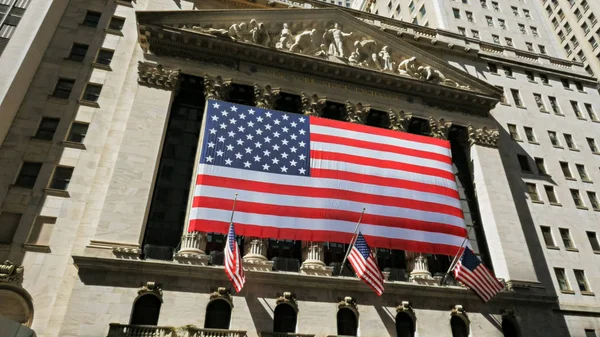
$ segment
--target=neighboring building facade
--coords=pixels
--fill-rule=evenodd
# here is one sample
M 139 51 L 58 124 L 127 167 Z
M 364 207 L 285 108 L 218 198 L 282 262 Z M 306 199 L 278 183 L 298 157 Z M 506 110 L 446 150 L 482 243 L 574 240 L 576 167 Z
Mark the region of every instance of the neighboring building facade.
M 598 17 L 600 17 L 600 5 L 597 1 L 577 0 L 549 0 L 545 1 L 540 1 L 554 30 L 555 35 L 559 42 L 566 52 L 567 58 L 578 61 L 583 63 L 587 72 L 598 77 L 600 74 L 600 48 L 597 47 L 600 42 L 600 25 L 598 25 Z
M 51 40 L 0 149 L 0 260 L 11 260 L 0 266 L 0 314 L 31 327 L 41 336 L 344 336 L 559 336 L 590 337 L 600 333 L 600 300 L 593 294 L 600 286 L 599 205 L 600 159 L 597 109 L 600 103 L 595 81 L 578 63 L 535 52 L 524 51 L 350 9 L 334 8 L 316 1 L 206 0 L 194 2 L 165 0 L 107 1 L 71 0 L 61 14 Z M 451 142 L 457 181 L 472 248 L 508 287 L 485 305 L 471 291 L 458 285 L 438 286 L 450 259 L 384 248 L 376 251 L 379 264 L 386 274 L 386 292 L 380 297 L 340 265 L 347 244 L 239 238 L 245 257 L 247 284 L 239 295 L 232 294 L 222 266 L 223 235 L 212 233 L 187 232 L 185 219 L 205 101 L 212 98 L 242 104 L 342 120 L 360 114 L 368 125 L 447 139 Z M 346 55 L 330 55 L 329 42 L 318 39 L 336 23 L 350 36 L 340 41 Z M 230 27 L 254 20 L 267 29 L 232 40 Z M 389 55 L 379 53 L 389 46 Z

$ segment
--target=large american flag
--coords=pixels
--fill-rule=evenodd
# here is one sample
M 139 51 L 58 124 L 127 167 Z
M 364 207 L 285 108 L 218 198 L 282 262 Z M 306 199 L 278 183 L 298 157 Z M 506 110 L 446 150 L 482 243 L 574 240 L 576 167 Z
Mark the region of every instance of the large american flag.
M 233 221 L 229 228 L 226 244 L 224 252 L 224 268 L 227 275 L 236 290 L 236 292 L 240 292 L 245 282 L 245 275 L 244 273 L 242 259 L 240 255 L 240 251 L 236 240 L 236 236 Z
M 292 114 L 227 102 L 208 100 L 201 135 L 197 176 L 189 217 L 189 231 L 214 232 L 226 233 L 232 203 L 231 196 L 239 192 L 236 210 L 236 229 L 239 235 L 283 239 L 314 241 L 350 242 L 362 209 L 366 208 L 360 230 L 372 246 L 448 255 L 455 255 L 467 235 L 452 166 L 450 146 L 447 141 L 385 129 L 298 114 Z
M 493 273 L 482 264 L 478 257 L 474 254 L 470 248 L 465 247 L 463 254 L 453 271 L 455 278 L 470 288 L 485 302 L 489 301 L 492 297 L 504 288 L 503 284 L 497 280 Z
M 360 231 L 351 249 L 348 259 L 354 270 L 357 276 L 370 286 L 380 297 L 384 290 L 384 283 L 383 276 L 378 266 L 376 261 L 371 252 L 361 232 Z

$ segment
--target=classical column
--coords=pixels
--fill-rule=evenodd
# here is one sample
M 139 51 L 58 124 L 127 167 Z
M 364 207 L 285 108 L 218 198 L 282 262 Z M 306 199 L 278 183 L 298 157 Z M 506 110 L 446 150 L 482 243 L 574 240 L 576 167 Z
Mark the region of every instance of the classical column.
M 331 276 L 333 268 L 331 267 L 327 267 L 324 262 L 324 242 L 306 242 L 306 241 L 302 243 L 303 245 L 303 262 L 300 269 L 301 273 L 312 275 L 316 275 Z
M 406 251 L 407 267 L 411 270 L 409 279 L 412 280 L 416 278 L 419 279 L 432 279 L 432 276 L 428 268 L 428 264 L 427 255 L 420 253 L 410 252 Z
M 246 253 L 243 257 L 244 267 L 247 269 L 252 270 L 271 271 L 273 266 L 273 262 L 268 260 L 266 256 L 267 254 L 267 239 L 263 239 L 254 237 L 246 237 L 245 240 L 245 249 Z
M 349 101 L 347 101 L 345 106 L 346 110 L 346 121 L 352 123 L 365 124 L 370 111 L 370 105 L 363 105 L 359 102 L 355 104 Z
M 303 91 L 301 94 L 302 112 L 304 115 L 320 117 L 323 113 L 323 109 L 326 103 L 326 97 L 320 97 L 315 94 L 311 96 L 306 94 Z
M 280 88 L 273 88 L 269 85 L 263 86 L 258 85 L 256 82 L 254 85 L 254 95 L 255 105 L 259 108 L 270 109 L 274 109 L 276 103 L 280 96 Z
M 219 100 L 225 101 L 229 99 L 229 96 L 232 89 L 231 85 L 232 81 L 231 79 L 224 79 L 220 76 L 215 76 L 215 77 L 205 74 L 204 79 L 204 93 L 206 100 L 210 99 Z
M 442 118 L 437 119 L 433 117 L 429 117 L 429 126 L 430 136 L 439 139 L 448 140 L 448 136 L 452 125 L 452 123 L 446 121 Z
M 406 114 L 403 110 L 397 111 L 391 109 L 388 111 L 389 125 L 389 129 L 396 131 L 407 132 L 413 117 L 412 114 Z

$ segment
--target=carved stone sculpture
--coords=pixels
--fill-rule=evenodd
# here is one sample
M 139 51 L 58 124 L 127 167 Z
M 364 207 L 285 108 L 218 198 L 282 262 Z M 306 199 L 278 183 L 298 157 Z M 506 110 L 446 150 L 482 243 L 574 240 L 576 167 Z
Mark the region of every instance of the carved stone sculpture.
M 269 45 L 271 41 L 268 31 L 264 23 L 260 22 L 259 24 L 250 31 L 252 42 L 256 44 L 265 46 L 269 46 Z
M 251 41 L 250 29 L 249 29 L 247 24 L 244 22 L 237 24 L 232 24 L 229 29 L 228 33 L 230 37 L 234 40 L 249 42 Z M 252 19 L 251 21 L 251 25 L 257 26 L 256 20 Z M 251 27 L 251 29 L 253 28 L 255 27 Z
M 375 40 L 370 39 L 368 40 L 355 41 L 354 45 L 355 49 L 355 52 L 351 54 L 351 56 L 356 55 L 355 57 L 357 65 L 365 67 L 374 67 L 381 70 L 381 66 L 379 62 L 377 48 L 377 44 Z
M 398 66 L 398 73 L 402 75 L 406 75 L 415 78 L 420 78 L 420 76 L 418 70 L 418 63 L 416 57 L 414 57 L 414 56 L 402 61 Z
M 225 300 L 230 303 L 231 306 L 233 306 L 232 297 L 230 292 L 227 288 L 223 287 L 218 287 L 215 291 L 211 293 L 209 298 L 211 301 L 217 299 L 221 299 Z
M 225 37 L 230 38 L 229 30 L 227 29 L 208 28 L 204 28 L 200 26 L 192 26 L 192 29 L 198 30 L 201 32 L 212 35 L 221 37 Z
M 406 313 L 413 312 L 412 304 L 408 301 L 402 301 L 400 305 L 396 307 L 396 312 L 404 312 Z
M 395 131 L 409 132 L 407 131 L 413 116 L 410 114 L 405 114 L 405 112 L 401 110 L 402 111 L 397 112 L 391 109 L 388 112 L 389 123 L 389 128 Z
M 364 106 L 360 103 L 354 104 L 347 100 L 345 107 L 346 107 L 346 119 L 348 122 L 360 124 L 365 124 L 367 118 L 370 111 L 370 106 Z
M 475 128 L 471 125 L 468 125 L 467 129 L 469 142 L 470 145 L 479 145 L 491 147 L 497 147 L 500 135 L 498 130 L 490 130 L 485 127 L 479 128 Z
M 204 93 L 206 99 L 227 100 L 231 91 L 231 79 L 225 80 L 222 79 L 221 76 L 212 77 L 208 75 L 204 75 Z
M 340 301 L 338 304 L 338 308 L 340 309 L 344 308 L 348 308 L 356 312 L 358 312 L 358 309 L 356 301 L 351 297 L 349 296 L 347 296 L 340 300 Z
M 438 120 L 430 116 L 429 121 L 430 135 L 435 138 L 447 140 L 452 124 L 452 122 L 446 122 L 442 117 Z
M 280 95 L 280 89 L 278 88 L 273 89 L 270 85 L 265 85 L 267 86 L 262 87 L 255 83 L 254 86 L 254 91 L 255 105 L 260 108 L 269 109 L 273 109 Z
M 344 43 L 345 39 L 353 34 L 352 32 L 348 33 L 343 32 L 340 27 L 338 23 L 335 23 L 333 28 L 329 29 L 324 33 L 323 38 L 324 43 L 328 46 L 330 55 L 344 58 L 345 56 L 344 47 Z
M 323 111 L 326 101 L 326 97 L 319 98 L 316 94 L 309 96 L 303 92 L 301 95 L 302 113 L 309 116 L 314 116 L 318 117 L 322 116 Z
M 276 305 L 282 304 L 286 304 L 291 305 L 294 309 L 298 310 L 297 306 L 296 295 L 290 292 L 285 292 L 281 294 L 278 294 L 278 298 L 276 300 Z
M 163 295 L 161 286 L 154 282 L 146 282 L 142 287 L 138 289 L 138 295 L 148 294 L 150 293 L 162 298 Z
M 394 67 L 395 63 L 393 62 L 389 46 L 384 46 L 380 52 L 379 51 L 379 56 L 382 60 L 382 70 L 387 71 L 394 71 Z
M 162 65 L 158 64 L 146 63 L 139 61 L 138 64 L 138 83 L 144 85 L 163 89 L 172 90 L 176 89 L 180 79 L 180 69 L 165 69 Z
M 18 266 L 12 262 L 7 259 L 4 263 L 0 265 L 0 282 L 4 282 L 13 284 L 21 287 L 23 281 L 24 267 Z
M 283 23 L 283 27 L 280 36 L 279 34 L 279 39 L 274 46 L 278 49 L 289 49 L 291 42 L 293 39 L 293 35 L 290 29 L 289 28 L 287 23 Z
M 304 31 L 297 35 L 293 39 L 293 44 L 290 46 L 289 51 L 294 52 L 305 54 L 309 54 L 316 49 L 315 44 L 315 40 L 317 32 L 318 31 L 315 29 Z

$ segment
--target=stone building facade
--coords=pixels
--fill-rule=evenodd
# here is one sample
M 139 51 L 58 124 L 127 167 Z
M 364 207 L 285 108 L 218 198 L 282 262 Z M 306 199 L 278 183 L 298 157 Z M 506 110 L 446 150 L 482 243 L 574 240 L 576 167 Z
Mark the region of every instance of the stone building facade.
M 576 62 L 474 42 L 457 34 L 381 18 L 364 12 L 319 5 L 318 1 L 285 1 L 205 0 L 193 2 L 168 0 L 106 1 L 73 0 L 67 4 L 0 149 L 0 260 L 0 304 L 0 316 L 20 310 L 10 318 L 33 328 L 39 336 L 450 336 L 591 336 L 600 332 L 599 301 L 593 294 L 598 285 L 598 204 L 593 183 L 600 180 L 595 109 L 600 103 L 595 81 Z M 234 295 L 222 267 L 223 236 L 218 233 L 187 233 L 185 217 L 205 101 L 210 98 L 353 122 L 446 139 L 451 143 L 457 180 L 472 247 L 507 287 L 486 305 L 470 291 L 452 281 L 443 287 L 438 284 L 449 263 L 448 257 L 382 249 L 375 252 L 386 277 L 386 292 L 380 298 L 340 264 L 346 243 L 297 242 L 264 238 L 241 238 L 248 282 L 242 292 Z M 331 28 L 350 33 L 345 39 L 319 40 Z

